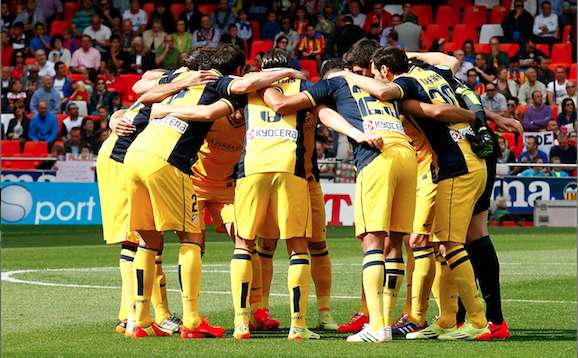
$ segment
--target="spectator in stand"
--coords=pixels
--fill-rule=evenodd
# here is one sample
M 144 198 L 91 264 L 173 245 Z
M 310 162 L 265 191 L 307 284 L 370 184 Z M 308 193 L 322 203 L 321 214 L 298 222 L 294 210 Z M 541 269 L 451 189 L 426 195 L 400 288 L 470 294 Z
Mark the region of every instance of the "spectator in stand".
M 503 67 L 498 71 L 497 79 L 493 82 L 496 86 L 497 91 L 503 95 L 508 99 L 515 97 L 517 97 L 519 88 L 515 81 L 508 78 L 508 70 Z
M 66 65 L 62 62 L 58 62 L 54 64 L 55 71 L 55 75 L 53 79 L 53 87 L 58 93 L 61 99 L 70 97 L 72 94 L 72 84 L 66 75 Z
M 412 4 L 408 2 L 404 2 L 402 6 L 402 17 L 404 21 L 407 20 L 411 21 L 415 23 L 418 23 L 418 19 L 414 12 L 413 11 Z
M 366 15 L 361 12 L 359 1 L 355 0 L 349 2 L 349 12 L 350 13 L 345 16 L 350 16 L 352 19 L 352 23 L 357 26 L 361 28 L 363 28 L 364 25 L 366 20 Z
M 201 27 L 193 32 L 193 48 L 204 47 L 217 48 L 221 37 L 220 31 L 212 26 L 210 18 L 204 14 L 201 19 Z
M 81 130 L 80 126 L 75 126 L 70 129 L 69 135 L 67 139 L 63 140 L 65 151 L 67 154 L 71 154 L 76 156 L 80 154 L 81 147 L 85 143 L 82 143 Z
M 87 70 L 98 70 L 100 66 L 101 56 L 100 52 L 92 46 L 92 42 L 91 38 L 87 35 L 83 35 L 81 41 L 81 47 L 74 52 L 72 58 L 70 66 L 70 70 L 75 73 L 83 73 Z
M 155 3 L 155 10 L 151 14 L 148 20 L 148 28 L 151 28 L 154 24 L 154 20 L 160 20 L 161 24 L 162 30 L 167 33 L 175 33 L 175 18 L 173 14 L 169 10 L 165 1 L 157 0 Z
M 132 29 L 132 24 L 131 20 L 122 20 L 120 39 L 121 37 L 121 42 L 122 46 L 125 51 L 129 51 L 131 49 L 131 45 L 134 38 L 138 37 L 136 34 Z
M 333 57 L 334 39 L 334 35 L 336 27 L 336 18 L 333 6 L 328 5 L 323 7 L 323 14 L 317 17 L 317 24 L 315 28 L 317 32 L 324 36 L 326 42 L 325 46 L 328 57 Z
M 251 40 L 253 36 L 252 26 L 248 19 L 246 11 L 240 10 L 238 14 L 238 19 L 235 24 L 238 30 L 238 35 L 241 40 L 244 41 L 246 48 L 248 48 Z M 291 23 L 289 19 L 289 23 L 288 28 L 291 29 Z
M 50 147 L 57 139 L 58 133 L 58 121 L 54 113 L 49 110 L 49 104 L 45 101 L 40 101 L 38 104 L 38 111 L 32 118 L 30 122 L 28 135 L 31 141 L 46 141 Z
M 277 37 L 277 39 L 275 43 L 275 48 L 280 48 L 289 52 L 287 47 L 289 42 L 288 38 L 285 36 L 279 36 L 281 37 Z M 291 63 L 291 67 L 297 69 L 301 69 L 299 61 L 295 58 L 294 53 L 289 53 L 291 57 L 290 61 Z
M 219 0 L 215 10 L 212 15 L 212 23 L 214 24 L 215 28 L 219 30 L 221 34 L 228 33 L 228 26 L 235 23 L 235 16 L 229 7 L 228 0 Z M 273 38 L 270 39 L 273 40 Z
M 79 10 L 74 14 L 72 21 L 72 25 L 73 31 L 76 36 L 79 36 L 83 34 L 85 29 L 91 25 L 92 20 L 92 16 L 96 14 L 94 6 L 91 0 L 80 0 L 81 6 Z
M 12 25 L 14 21 L 15 17 L 11 12 L 9 4 L 7 2 L 3 2 L 2 1 L 0 13 L 1 11 L 0 27 L 2 31 L 4 31 L 9 32 Z
M 409 51 L 419 51 L 420 47 L 421 39 L 421 27 L 416 23 L 412 17 L 405 17 L 401 24 L 395 24 L 392 16 L 392 24 L 394 24 L 394 28 L 397 33 L 399 37 L 399 41 L 404 44 L 405 48 Z
M 167 34 L 163 29 L 162 24 L 162 20 L 157 18 L 157 19 L 152 20 L 152 28 L 143 32 L 142 37 L 146 51 L 154 51 L 160 47 L 163 43 Z
M 86 144 L 88 144 L 91 148 L 95 146 L 94 145 L 97 139 L 97 134 L 95 128 L 95 124 L 91 118 L 85 117 L 82 122 L 81 129 L 81 141 Z
M 26 0 L 25 6 L 22 10 L 16 17 L 14 20 L 14 23 L 21 22 L 24 26 L 24 30 L 27 34 L 32 34 L 33 30 L 33 26 L 37 23 L 41 23 L 46 24 L 46 19 L 40 7 L 37 6 L 36 0 Z
M 576 108 L 576 96 L 577 98 L 576 89 L 576 82 L 572 80 L 568 80 L 566 86 L 566 92 L 567 94 L 565 98 L 569 98 L 572 99 Z M 560 105 L 559 107 L 559 111 L 562 111 L 562 107 Z
M 548 105 L 544 104 L 544 98 L 542 92 L 539 90 L 534 90 L 532 94 L 533 103 L 528 107 L 524 113 L 524 118 L 523 125 L 525 130 L 530 132 L 535 131 L 541 131 L 545 129 L 549 120 L 551 120 L 553 116 L 552 115 L 551 109 Z
M 196 11 L 193 0 L 185 0 L 185 10 L 179 17 L 179 19 L 185 21 L 186 31 L 191 33 L 200 28 L 200 26 L 202 15 L 200 12 Z
M 557 135 L 560 130 L 556 119 L 550 119 L 547 124 L 545 130 L 551 132 L 553 132 L 556 137 Z
M 498 37 L 495 36 L 490 39 L 490 52 L 486 56 L 486 61 L 488 65 L 494 68 L 507 67 L 510 61 L 508 54 L 506 52 L 499 50 L 500 41 Z
M 24 106 L 20 105 L 13 106 L 14 113 L 14 117 L 9 122 L 6 132 L 6 138 L 12 140 L 20 140 L 21 142 L 25 142 L 30 139 L 29 136 L 29 131 L 30 121 L 26 118 L 25 113 Z
M 106 51 L 110 45 L 109 41 L 112 35 L 111 29 L 105 25 L 102 24 L 102 19 L 100 15 L 94 14 L 91 19 L 91 25 L 84 29 L 83 34 L 88 36 L 94 41 L 96 49 L 102 53 Z
M 555 80 L 547 84 L 547 88 L 548 104 L 555 104 L 559 105 L 562 101 L 567 95 L 566 88 L 568 81 L 566 78 L 566 70 L 564 66 L 557 66 L 555 74 Z
M 96 82 L 95 87 L 90 97 L 88 105 L 88 113 L 92 113 L 96 111 L 97 107 L 103 106 L 108 107 L 110 103 L 111 94 L 107 89 L 105 81 L 102 79 L 98 79 Z
M 484 109 L 498 114 L 503 116 L 507 111 L 507 101 L 505 96 L 498 92 L 494 83 L 490 82 L 485 85 L 485 93 L 481 97 L 482 104 Z
M 387 36 L 388 45 L 386 46 L 390 46 L 395 48 L 406 49 L 405 45 L 401 42 L 399 41 L 399 37 L 397 31 L 394 30 L 390 32 L 389 33 Z
M 43 0 L 39 2 L 38 6 L 42 12 L 45 17 L 48 25 L 49 24 L 61 16 L 63 12 L 63 6 L 61 0 Z
M 92 152 L 96 155 L 98 155 L 98 153 L 102 145 L 109 135 L 109 131 L 105 129 L 104 129 L 97 131 L 97 139 L 95 143 L 95 147 L 92 148 Z
M 467 61 L 465 61 L 465 55 L 463 50 L 459 49 L 455 51 L 454 51 L 453 55 L 458 60 L 459 66 L 456 72 L 455 76 L 462 81 L 467 82 L 468 78 L 467 74 L 469 70 L 473 69 L 473 64 Z
M 49 60 L 54 63 L 61 62 L 68 66 L 70 65 L 71 59 L 71 54 L 70 50 L 64 47 L 64 38 L 60 35 L 55 35 L 51 41 L 51 45 L 52 49 L 48 56 Z
M 513 57 L 510 62 L 510 66 L 508 70 L 508 78 L 515 81 L 520 87 L 523 84 L 527 81 L 525 73 L 520 67 L 519 59 L 515 57 Z
M 121 26 L 122 18 L 121 12 L 117 8 L 112 6 L 112 0 L 100 0 L 99 3 L 100 5 L 97 10 L 97 13 L 101 16 L 103 24 L 112 30 L 116 32 L 120 30 Z
M 477 71 L 473 68 L 467 71 L 467 78 L 465 83 L 478 94 L 481 95 L 485 92 L 485 88 L 484 84 L 480 81 L 479 82 Z
M 148 21 L 148 16 L 146 12 L 141 8 L 140 0 L 131 0 L 129 9 L 125 10 L 123 14 L 123 20 L 131 20 L 132 27 L 132 31 L 136 33 L 136 34 L 140 34 L 145 31 Z
M 540 166 L 533 166 L 529 168 L 528 168 L 517 174 L 517 176 L 524 177 L 542 177 L 547 176 L 547 171 L 544 167 Z M 542 157 L 537 157 L 532 160 L 532 163 L 536 164 L 540 164 L 545 162 L 547 161 L 541 158 Z
M 373 3 L 373 10 L 368 13 L 364 24 L 363 29 L 365 32 L 369 32 L 374 24 L 379 24 L 379 34 L 386 28 L 391 26 L 391 14 L 384 9 L 384 4 L 380 2 Z
M 366 34 L 366 38 L 376 42 L 379 43 L 382 31 L 380 28 L 380 24 L 378 23 L 374 23 L 371 27 L 371 29 Z
M 277 20 L 277 16 L 275 11 L 269 11 L 267 15 L 267 20 L 262 23 L 261 30 L 261 38 L 264 40 L 269 40 L 273 41 L 278 33 L 281 31 L 281 24 Z
M 31 40 L 29 46 L 31 50 L 35 51 L 41 49 L 47 51 L 51 49 L 50 40 L 50 36 L 46 35 L 45 26 L 43 23 L 36 23 L 34 28 L 34 32 L 35 36 Z
M 343 19 L 343 25 L 336 29 L 335 37 L 335 41 L 337 48 L 337 56 L 342 57 L 344 53 L 350 49 L 355 43 L 365 37 L 365 34 L 362 29 L 358 26 L 354 24 L 352 18 L 349 16 L 345 16 Z
M 384 29 L 381 34 L 380 42 L 380 46 L 385 47 L 388 43 L 387 38 L 389 33 L 394 30 L 395 26 L 400 25 L 401 23 L 401 16 L 397 14 L 393 14 L 395 15 L 392 15 L 392 22 L 391 26 Z
M 41 49 L 40 49 L 35 52 L 35 57 L 37 61 L 39 69 L 39 76 L 43 76 L 47 75 L 54 76 L 55 74 L 54 63 L 50 61 L 47 60 L 47 58 L 45 50 Z
M 245 49 L 245 43 L 238 35 L 238 29 L 236 25 L 237 24 L 230 24 L 227 33 L 223 34 L 221 38 L 221 42 L 228 44 L 235 45 L 241 48 L 241 49 Z
M 475 57 L 476 57 L 474 44 L 473 41 L 468 39 L 463 44 L 462 48 L 464 53 L 465 59 L 465 61 L 469 62 L 475 65 Z
M 155 58 L 155 54 L 149 51 L 145 51 L 143 42 L 141 37 L 137 37 L 133 39 L 131 48 L 132 50 L 129 54 L 128 63 L 130 64 L 130 68 L 129 72 L 141 74 L 148 70 L 152 69 L 156 67 Z
M 550 171 L 550 176 L 555 177 L 568 177 L 569 173 L 559 167 L 551 167 L 549 173 Z M 561 160 L 559 157 L 551 155 L 551 163 L 554 164 L 561 164 Z
M 306 34 L 301 41 L 298 48 L 301 53 L 301 58 L 306 59 L 314 59 L 320 62 L 322 57 L 325 52 L 325 40 L 323 36 L 315 31 L 315 27 L 312 25 L 308 25 L 307 28 Z
M 192 49 L 192 34 L 186 30 L 186 25 L 185 20 L 179 19 L 176 26 L 177 32 L 173 34 L 173 38 L 175 43 L 175 47 L 182 53 L 189 53 Z
M 279 37 L 283 36 L 287 37 L 289 41 L 287 46 L 287 50 L 294 55 L 295 50 L 296 50 L 300 40 L 300 36 L 298 32 L 293 29 L 291 19 L 288 17 L 283 17 L 281 23 L 281 31 L 277 34 L 275 38 L 275 42 L 278 42 Z
M 537 90 L 542 93 L 542 97 L 546 97 L 546 86 L 542 83 L 537 80 L 537 71 L 533 68 L 528 68 L 525 73 L 526 74 L 527 82 L 523 84 L 520 88 L 518 93 L 518 97 L 520 101 L 520 104 L 527 105 L 525 104 L 531 105 L 533 102 L 533 97 L 532 93 Z
M 308 19 L 306 17 L 306 11 L 305 7 L 301 6 L 298 6 L 296 12 L 296 18 L 294 22 L 294 29 L 300 36 L 301 37 L 305 35 L 306 30 L 307 26 L 309 23 Z
M 23 85 L 21 80 L 15 79 L 17 80 L 12 80 L 9 89 L 8 93 L 6 95 L 9 107 L 13 109 L 16 107 L 17 103 L 25 103 L 27 98 L 27 94 L 24 90 Z
M 501 24 L 504 34 L 504 42 L 517 42 L 523 44 L 524 40 L 530 39 L 534 20 L 532 15 L 524 9 L 524 0 L 514 0 L 514 9 L 510 11 L 503 20 Z
M 43 102 L 45 103 L 49 112 L 56 113 L 60 112 L 60 108 L 61 100 L 60 95 L 53 87 L 53 81 L 51 75 L 45 75 L 42 79 L 42 87 L 38 88 L 34 93 L 31 100 L 30 105 L 30 112 L 40 112 L 40 103 Z
M 515 155 L 511 149 L 509 148 L 509 144 L 507 140 L 504 138 L 500 136 L 498 136 L 498 146 L 499 144 L 501 155 L 497 158 L 497 162 L 500 163 L 506 164 L 507 163 L 516 163 L 516 160 Z
M 122 105 L 121 99 L 119 94 L 115 92 L 112 92 L 110 99 L 110 104 L 108 108 L 108 113 L 112 114 L 118 110 L 122 109 L 126 109 L 126 107 Z
M 564 126 L 570 124 L 575 124 L 577 120 L 577 116 L 576 107 L 575 103 L 572 98 L 565 98 L 561 104 L 562 109 L 560 111 L 558 115 L 557 122 L 559 126 Z
M 535 158 L 541 158 L 543 162 L 548 162 L 548 157 L 546 153 L 538 149 L 538 142 L 536 136 L 526 136 L 526 150 L 520 154 L 518 158 L 518 162 L 524 163 L 528 163 L 533 162 Z
M 67 105 L 67 111 L 68 116 L 63 120 L 61 131 L 61 135 L 63 139 L 69 138 L 73 128 L 77 127 L 80 128 L 82 124 L 84 118 L 79 115 L 79 108 L 77 104 L 72 102 Z
M 538 66 L 536 67 L 537 75 L 537 79 L 545 85 L 553 81 L 554 81 L 555 75 L 554 77 L 554 72 L 549 68 L 550 60 L 550 59 L 543 57 L 542 57 L 538 59 Z
M 23 84 L 30 97 L 31 97 L 33 93 L 37 90 L 40 83 L 40 77 L 38 74 L 39 68 L 37 63 L 36 63 L 29 65 L 26 74 L 23 78 Z
M 552 6 L 550 1 L 543 1 L 541 4 L 541 14 L 537 15 L 534 20 L 533 29 L 534 40 L 538 43 L 546 43 L 550 45 L 550 46 L 557 42 L 558 42 L 558 15 L 552 12 Z
M 177 67 L 180 53 L 178 49 L 174 45 L 174 41 L 172 35 L 166 35 L 164 44 L 156 50 L 155 55 L 156 53 L 155 60 L 156 65 L 166 69 L 173 69 Z
M 11 46 L 14 50 L 25 50 L 28 46 L 29 41 L 24 31 L 24 24 L 21 22 L 14 22 L 14 24 L 12 25 L 10 42 Z
M 72 54 L 76 49 L 80 48 L 80 39 L 74 36 L 72 28 L 65 28 L 64 31 L 63 36 L 64 40 L 63 45 L 65 48 L 69 49 Z
M 2 67 L 2 81 L 1 85 L 2 93 L 6 93 L 10 87 L 11 81 L 11 76 L 10 67 Z
M 317 161 L 326 161 L 331 158 L 326 158 L 326 154 L 325 151 L 326 147 L 323 141 L 327 140 L 323 137 L 318 136 L 316 142 L 316 151 Z M 319 171 L 321 175 L 330 175 L 335 174 L 335 165 L 328 163 L 319 163 Z
M 514 57 L 518 59 L 521 67 L 525 67 L 534 66 L 538 65 L 540 58 L 548 57 L 540 50 L 536 49 L 535 42 L 530 38 L 526 43 L 524 47 L 523 47 L 516 53 Z
M 478 74 L 481 80 L 485 85 L 492 82 L 496 79 L 496 70 L 494 67 L 487 65 L 486 59 L 484 55 L 480 53 L 475 55 L 475 59 L 474 68 Z
M 562 164 L 576 164 L 577 158 L 577 151 L 575 146 L 569 144 L 569 140 L 568 135 L 564 132 L 559 132 L 557 139 L 558 144 L 553 146 L 550 151 L 550 158 L 555 156 L 560 158 Z

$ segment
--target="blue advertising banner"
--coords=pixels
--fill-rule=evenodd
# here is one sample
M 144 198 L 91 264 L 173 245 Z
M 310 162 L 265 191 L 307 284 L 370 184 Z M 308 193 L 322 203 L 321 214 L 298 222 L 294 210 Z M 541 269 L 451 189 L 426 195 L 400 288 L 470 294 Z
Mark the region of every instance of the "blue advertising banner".
M 533 213 L 534 203 L 537 200 L 576 200 L 576 188 L 577 190 L 576 178 L 568 177 L 510 177 L 497 178 L 494 184 L 492 195 L 492 202 L 501 196 L 506 196 L 507 210 L 513 213 L 528 214 Z
M 64 224 L 75 225 L 102 224 L 98 188 L 96 183 L 77 183 L 3 182 L 0 183 L 1 191 L 1 224 L 33 224 L 37 225 L 44 224 Z
M 50 182 L 55 181 L 56 177 L 56 170 L 3 170 L 0 176 L 0 181 L 15 182 Z

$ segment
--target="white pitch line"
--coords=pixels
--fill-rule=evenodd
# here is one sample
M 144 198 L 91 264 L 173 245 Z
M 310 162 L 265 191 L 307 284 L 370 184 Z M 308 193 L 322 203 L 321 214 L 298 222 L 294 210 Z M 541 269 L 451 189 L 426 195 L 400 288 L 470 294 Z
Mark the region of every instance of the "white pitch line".
M 4 282 L 50 287 L 79 288 L 108 289 L 120 289 L 120 286 L 92 285 L 57 283 L 28 280 L 20 279 L 12 276 L 26 273 L 45 272 L 102 272 L 118 270 L 118 267 L 98 267 L 96 268 L 70 268 L 48 269 L 32 269 L 7 271 L 1 273 L 1 280 Z M 560 300 L 539 300 L 517 299 L 502 299 L 502 302 L 527 303 L 534 304 L 571 304 L 575 305 L 578 301 Z M 200 291 L 204 294 L 231 295 L 231 291 Z M 337 299 L 349 300 L 354 299 L 359 299 L 359 296 L 335 295 L 331 297 Z M 290 297 L 285 293 L 275 293 L 271 292 L 270 295 L 276 297 Z M 174 289 L 167 289 L 167 291 L 180 293 L 180 290 Z M 229 272 L 227 271 L 208 271 L 211 272 Z M 315 298 L 315 295 L 310 295 L 311 298 Z

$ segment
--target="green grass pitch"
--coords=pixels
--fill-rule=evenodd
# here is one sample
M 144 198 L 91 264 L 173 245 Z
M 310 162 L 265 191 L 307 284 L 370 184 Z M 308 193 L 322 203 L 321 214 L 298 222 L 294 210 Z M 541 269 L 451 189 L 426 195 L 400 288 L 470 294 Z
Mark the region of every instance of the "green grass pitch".
M 115 357 L 182 356 L 247 356 L 260 357 L 331 356 L 342 357 L 365 356 L 494 357 L 576 357 L 576 237 L 574 229 L 513 228 L 492 230 L 492 236 L 501 260 L 503 307 L 513 338 L 504 342 L 409 342 L 399 338 L 384 345 L 366 344 L 355 345 L 345 342 L 345 335 L 321 332 L 323 340 L 307 342 L 290 342 L 286 340 L 286 330 L 276 334 L 258 334 L 250 341 L 236 342 L 231 337 L 233 313 L 229 289 L 228 267 L 233 245 L 224 236 L 210 233 L 205 257 L 201 301 L 202 314 L 209 316 L 212 323 L 223 325 L 228 329 L 226 338 L 217 340 L 194 340 L 184 341 L 177 337 L 137 340 L 128 339 L 115 333 L 114 327 L 119 301 L 118 247 L 106 247 L 102 241 L 99 227 L 29 227 L 4 226 L 2 234 L 2 351 L 6 357 L 83 356 Z M 333 314 L 338 322 L 347 321 L 359 305 L 361 255 L 358 242 L 351 238 L 352 228 L 330 228 L 328 234 L 333 264 Z M 287 328 L 289 318 L 286 282 L 287 260 L 285 250 L 280 247 L 275 258 L 271 305 L 272 313 Z M 170 308 L 179 314 L 181 309 L 175 270 L 177 247 L 175 236 L 168 235 L 164 258 L 168 279 Z M 314 326 L 317 320 L 315 299 L 311 297 L 308 315 L 309 326 Z M 437 310 L 432 300 L 430 307 L 430 321 Z M 25 282 L 11 282 L 15 279 Z

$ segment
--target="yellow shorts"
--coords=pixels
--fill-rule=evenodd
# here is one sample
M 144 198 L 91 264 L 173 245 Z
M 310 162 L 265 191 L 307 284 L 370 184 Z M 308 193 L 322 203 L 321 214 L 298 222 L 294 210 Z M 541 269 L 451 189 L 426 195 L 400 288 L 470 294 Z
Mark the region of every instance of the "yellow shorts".
M 306 180 L 289 173 L 260 173 L 248 176 L 238 180 L 236 185 L 234 211 L 235 218 L 234 222 L 237 235 L 243 239 L 254 240 L 261 227 L 265 224 L 268 216 L 278 229 L 278 234 L 275 238 L 285 239 L 305 237 L 310 239 L 312 229 L 309 193 Z
M 412 231 L 413 215 L 415 211 L 417 171 L 416 154 L 415 149 L 399 145 L 395 145 L 387 148 L 360 171 L 357 177 L 355 200 L 355 226 L 356 236 L 361 237 L 364 233 L 377 232 L 395 232 L 408 233 Z
M 222 233 L 226 233 L 225 224 L 233 223 L 234 219 L 234 209 L 233 204 L 235 192 L 235 187 L 233 186 L 225 188 L 212 188 L 200 186 L 193 184 L 194 190 L 197 195 L 198 208 L 201 222 L 200 222 L 202 231 L 206 229 L 206 225 L 204 219 L 205 210 L 207 210 L 211 218 L 217 232 Z
M 437 184 L 432 182 L 431 162 L 429 159 L 418 164 L 418 172 L 416 196 L 416 205 L 413 226 L 413 232 L 417 234 L 430 235 L 434 216 L 435 199 L 437 188 Z
M 326 242 L 326 228 L 325 205 L 321 184 L 317 180 L 312 180 L 308 181 L 308 185 L 311 207 L 312 234 L 308 241 L 312 242 Z M 258 237 L 266 239 L 275 239 L 279 238 L 279 231 L 275 223 L 271 218 L 273 216 L 267 216 L 263 225 L 258 229 Z
M 445 242 L 450 241 L 465 244 L 468 229 L 474 209 L 476 203 L 484 191 L 487 177 L 486 167 L 458 177 L 443 180 L 437 184 L 437 194 L 435 200 L 435 214 L 432 227 L 432 234 L 431 241 L 436 242 Z
M 144 230 L 166 231 L 171 230 L 190 233 L 200 233 L 200 221 L 196 196 L 189 176 L 170 164 L 160 157 L 147 152 L 129 150 L 125 156 L 124 171 L 127 190 L 129 229 L 133 231 Z

